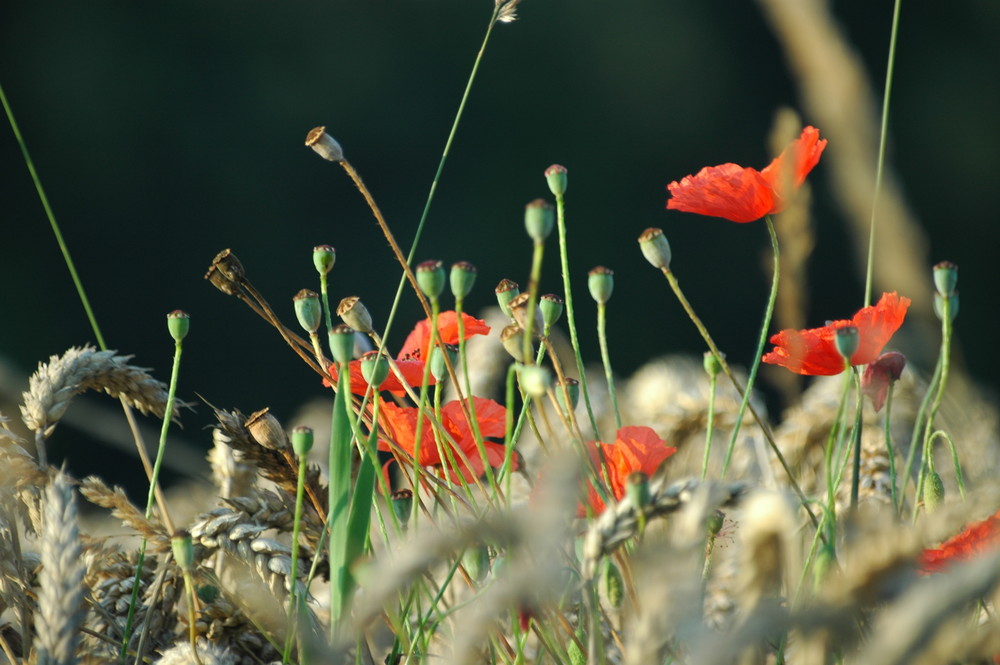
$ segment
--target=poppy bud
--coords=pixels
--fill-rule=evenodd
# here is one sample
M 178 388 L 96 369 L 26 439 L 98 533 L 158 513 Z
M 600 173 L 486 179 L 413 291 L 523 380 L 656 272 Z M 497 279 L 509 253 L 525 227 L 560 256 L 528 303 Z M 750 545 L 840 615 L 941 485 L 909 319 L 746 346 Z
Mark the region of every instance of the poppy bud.
M 482 582 L 485 578 L 489 571 L 490 566 L 489 553 L 488 548 L 484 545 L 478 545 L 467 548 L 462 555 L 462 564 L 472 580 L 476 582 Z
M 495 289 L 495 293 L 497 298 L 498 303 L 504 314 L 513 319 L 509 304 L 520 292 L 518 284 L 506 278 L 501 280 Z
M 638 238 L 641 250 L 644 256 L 650 264 L 659 269 L 669 269 L 672 256 L 668 240 L 663 233 L 662 229 L 652 227 L 646 229 Z
M 269 412 L 268 406 L 251 414 L 246 421 L 245 425 L 251 436 L 259 445 L 272 450 L 280 450 L 287 447 L 287 437 L 278 419 Z
M 575 411 L 580 395 L 580 386 L 578 380 L 567 376 L 557 387 L 556 392 L 557 401 L 560 407 L 564 412 Z M 569 393 L 570 407 L 567 410 L 565 393 Z
M 436 381 L 440 382 L 444 380 L 448 375 L 447 363 L 445 361 L 445 355 L 446 353 L 453 366 L 457 362 L 458 354 L 458 347 L 453 345 L 439 345 L 432 349 L 430 356 L 430 371 Z
M 564 300 L 555 294 L 545 294 L 540 297 L 539 307 L 545 328 L 549 328 L 560 319 L 564 309 Z
M 906 358 L 900 352 L 885 352 L 866 367 L 861 383 L 862 393 L 870 398 L 876 414 L 880 411 L 885 402 L 889 386 L 899 379 L 906 364 Z
M 311 451 L 314 441 L 314 434 L 312 428 L 305 426 L 298 426 L 292 429 L 291 438 L 291 443 L 293 450 L 298 457 L 304 457 Z
M 598 266 L 588 272 L 588 286 L 593 299 L 599 304 L 606 304 L 613 292 L 614 282 L 614 272 L 603 266 Z
M 626 478 L 625 495 L 633 507 L 638 511 L 642 511 L 650 502 L 649 476 L 641 471 L 636 471 L 629 474 Z
M 959 294 L 955 292 L 947 296 L 943 296 L 936 292 L 934 295 L 934 311 L 939 320 L 943 320 L 945 308 L 945 300 L 947 304 L 949 316 L 949 321 L 953 321 L 957 315 L 959 308 Z
M 720 360 L 713 352 L 709 351 L 704 353 L 703 358 L 703 367 L 710 378 L 715 378 L 722 370 L 722 364 Z
M 336 251 L 331 245 L 318 245 L 313 248 L 313 255 L 312 255 L 314 266 L 320 274 L 328 274 L 332 269 L 336 260 Z
M 948 261 L 943 261 L 933 266 L 933 279 L 937 292 L 942 296 L 948 297 L 954 294 L 957 283 L 958 275 L 958 265 Z
M 553 164 L 545 170 L 544 174 L 546 178 L 550 191 L 557 197 L 565 193 L 567 186 L 567 168 L 558 164 Z
M 518 362 L 525 362 L 526 358 L 524 354 L 524 332 L 519 325 L 513 324 L 502 329 L 500 337 L 501 342 L 507 352 Z M 531 352 L 528 358 L 533 357 L 533 350 L 528 350 Z
M 620 608 L 624 598 L 624 584 L 622 575 L 619 569 L 615 563 L 608 559 L 607 564 L 603 569 L 602 580 L 605 593 L 611 605 L 616 609 Z
M 372 318 L 358 296 L 351 296 L 341 300 L 337 308 L 336 313 L 341 319 L 355 331 L 365 334 L 372 332 Z
M 190 316 L 185 312 L 181 310 L 175 310 L 167 314 L 167 321 L 168 331 L 172 338 L 177 342 L 182 341 L 188 333 L 190 324 Z
M 377 389 L 388 377 L 390 369 L 388 361 L 385 356 L 377 351 L 371 351 L 361 355 L 361 370 L 363 378 L 371 385 Z
M 717 509 L 712 512 L 712 514 L 708 517 L 706 526 L 708 534 L 711 538 L 717 536 L 723 527 L 725 519 L 725 513 Z
M 318 331 L 322 321 L 322 307 L 318 294 L 308 289 L 301 289 L 293 298 L 293 303 L 296 316 L 301 327 L 308 333 L 314 333 Z
M 417 283 L 424 295 L 432 300 L 436 300 L 440 295 L 444 288 L 446 280 L 442 262 L 438 260 L 431 260 L 420 263 L 416 268 L 416 279 Z
M 554 211 L 552 205 L 542 199 L 536 199 L 526 205 L 525 214 L 525 228 L 530 238 L 537 243 L 543 243 L 551 232 L 554 224 Z
M 923 494 L 925 507 L 930 512 L 934 511 L 944 502 L 945 494 L 944 486 L 941 477 L 937 472 L 932 470 L 928 474 L 925 481 L 925 486 Z
M 847 326 L 836 329 L 834 339 L 834 341 L 838 352 L 848 363 L 857 350 L 859 343 L 859 332 L 857 327 L 853 326 Z
M 339 324 L 329 331 L 328 336 L 328 341 L 332 357 L 337 363 L 346 364 L 350 362 L 353 358 L 354 352 L 354 330 L 351 326 L 344 324 Z
M 391 504 L 393 512 L 401 526 L 405 527 L 411 517 L 413 504 L 413 492 L 409 489 L 402 489 L 394 492 L 391 496 Z
M 193 542 L 191 534 L 185 530 L 179 530 L 174 532 L 171 538 L 171 547 L 174 558 L 178 566 L 185 571 L 189 571 L 193 569 L 194 563 L 194 557 Z
M 475 282 L 477 274 L 476 267 L 471 263 L 462 261 L 452 265 L 450 273 L 450 285 L 453 295 L 457 301 L 463 300 L 471 291 Z
M 539 398 L 545 395 L 552 384 L 552 379 L 551 374 L 547 368 L 537 365 L 518 365 L 517 370 L 520 382 L 520 384 L 527 394 L 535 398 Z
M 312 148 L 315 152 L 328 161 L 338 162 L 343 161 L 344 157 L 342 149 L 340 145 L 333 137 L 326 133 L 324 126 L 318 126 L 309 131 L 306 138 L 305 145 Z

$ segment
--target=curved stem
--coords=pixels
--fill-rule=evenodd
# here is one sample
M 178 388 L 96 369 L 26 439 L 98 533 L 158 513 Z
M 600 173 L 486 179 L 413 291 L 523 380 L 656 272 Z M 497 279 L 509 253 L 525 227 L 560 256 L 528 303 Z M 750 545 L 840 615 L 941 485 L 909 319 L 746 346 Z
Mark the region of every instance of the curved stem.
M 616 430 L 622 428 L 622 422 L 616 392 L 607 341 L 606 330 L 606 303 L 598 303 L 598 318 L 597 327 L 601 356 L 610 397 L 614 412 L 616 424 Z

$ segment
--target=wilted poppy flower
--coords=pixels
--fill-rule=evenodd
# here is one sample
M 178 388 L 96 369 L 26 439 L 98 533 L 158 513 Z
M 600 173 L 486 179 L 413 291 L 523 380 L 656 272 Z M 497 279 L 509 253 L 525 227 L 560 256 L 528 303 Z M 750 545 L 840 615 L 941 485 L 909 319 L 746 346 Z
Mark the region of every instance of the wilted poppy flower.
M 922 572 L 929 573 L 940 572 L 955 562 L 967 560 L 992 549 L 1000 545 L 1000 511 L 983 520 L 970 524 L 962 532 L 946 541 L 937 548 L 924 549 L 918 557 L 918 564 Z
M 818 162 L 828 140 L 819 140 L 819 130 L 808 125 L 802 131 L 801 135 L 767 166 L 761 171 L 731 163 L 704 168 L 695 175 L 686 176 L 679 182 L 675 181 L 666 186 L 671 195 L 666 208 L 723 218 L 740 223 L 750 222 L 783 210 L 788 197 L 802 185 L 806 176 Z
M 402 375 L 411 387 L 420 386 L 423 379 L 425 362 L 429 350 L 431 329 L 429 318 L 417 323 L 405 341 L 396 361 Z M 459 340 L 458 321 L 456 312 L 448 310 L 440 313 L 438 318 L 439 338 L 444 344 L 457 344 Z M 355 360 L 349 363 L 351 393 L 364 396 L 369 384 L 361 374 L 361 360 Z M 463 313 L 465 328 L 465 339 L 478 334 L 487 335 L 491 328 L 483 321 Z M 390 372 L 385 381 L 378 387 L 378 391 L 388 391 L 398 394 L 404 392 L 404 387 L 394 372 Z M 338 376 L 337 364 L 331 364 L 328 370 L 335 382 Z M 432 374 L 429 378 L 429 386 L 437 383 Z M 324 385 L 329 386 L 329 382 L 324 379 Z
M 763 362 L 784 366 L 792 372 L 805 375 L 837 375 L 845 368 L 844 359 L 837 350 L 834 340 L 838 329 L 854 326 L 858 332 L 858 345 L 850 360 L 850 365 L 860 365 L 872 362 L 902 324 L 911 301 L 892 292 L 884 294 L 876 305 L 863 308 L 854 315 L 853 319 L 832 321 L 824 327 L 797 331 L 786 329 L 772 336 L 770 342 L 775 345 L 774 349 L 762 357 Z
M 615 500 L 621 500 L 625 495 L 628 476 L 635 472 L 641 472 L 651 477 L 662 462 L 676 452 L 676 448 L 667 446 L 665 441 L 657 435 L 653 429 L 643 426 L 627 426 L 618 430 L 615 441 L 611 444 L 595 442 L 588 442 L 587 447 L 591 461 L 603 480 L 603 470 L 598 450 L 603 454 L 610 485 L 609 491 Z M 595 515 L 603 512 L 605 505 L 598 491 L 592 484 L 588 482 L 587 495 L 587 502 Z M 586 507 L 582 504 L 577 508 L 578 516 L 586 516 Z
M 423 420 L 418 463 L 425 467 L 439 467 L 442 475 L 457 481 L 460 476 L 470 482 L 484 474 L 486 461 L 494 468 L 501 466 L 505 458 L 505 446 L 489 440 L 483 441 L 487 460 L 481 458 L 473 431 L 465 417 L 462 402 L 455 400 L 444 405 L 441 410 L 441 425 L 457 446 L 457 450 L 447 438 L 435 439 L 434 430 L 426 415 Z M 416 427 L 419 411 L 416 407 L 401 407 L 389 402 L 382 402 L 379 408 L 379 424 L 387 438 L 412 456 L 416 453 Z M 505 433 L 506 408 L 494 401 L 485 398 L 473 397 L 475 413 L 482 437 L 503 437 Z M 379 439 L 379 449 L 389 451 L 393 449 L 388 440 Z M 514 457 L 512 463 L 516 467 L 518 458 Z
M 862 393 L 870 398 L 875 412 L 878 413 L 884 405 L 887 395 L 889 386 L 900 378 L 906 363 L 906 359 L 904 355 L 898 352 L 888 352 L 881 355 L 866 367 L 861 383 Z

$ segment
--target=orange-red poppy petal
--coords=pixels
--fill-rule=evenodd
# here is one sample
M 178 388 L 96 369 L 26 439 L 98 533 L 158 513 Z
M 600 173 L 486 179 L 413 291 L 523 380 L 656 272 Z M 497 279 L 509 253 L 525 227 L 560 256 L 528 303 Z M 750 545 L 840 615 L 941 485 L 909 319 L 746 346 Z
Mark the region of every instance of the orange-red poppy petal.
M 863 308 L 850 320 L 834 321 L 821 328 L 801 330 L 783 330 L 771 337 L 770 342 L 775 345 L 774 349 L 762 357 L 763 362 L 780 365 L 796 373 L 806 375 L 838 375 L 844 368 L 844 362 L 836 348 L 834 337 L 838 329 L 850 326 L 856 326 L 859 336 L 858 348 L 851 358 L 851 365 L 860 365 L 870 363 L 875 359 L 902 324 L 910 303 L 909 299 L 892 292 L 883 295 L 876 305 Z
M 403 358 L 408 357 L 425 360 L 429 351 L 431 327 L 430 319 L 424 319 L 416 324 L 414 328 L 405 340 L 398 357 Z M 445 344 L 456 344 L 460 341 L 457 312 L 451 310 L 439 312 L 438 320 L 439 339 Z M 463 312 L 462 316 L 465 328 L 465 340 L 474 335 L 487 335 L 491 329 L 484 321 L 471 316 Z
M 784 191 L 785 182 L 795 190 L 801 186 L 809 172 L 816 166 L 827 143 L 827 139 L 819 140 L 819 130 L 811 126 L 807 126 L 802 131 L 800 137 L 793 142 L 761 172 L 762 177 L 768 182 L 775 194 L 775 206 L 771 209 L 772 213 L 780 212 L 784 207 L 784 200 L 789 192 Z M 784 173 L 784 168 L 791 168 L 790 173 Z
M 962 532 L 941 544 L 938 548 L 925 549 L 918 557 L 918 564 L 923 572 L 930 573 L 938 572 L 946 568 L 952 563 L 970 559 L 981 553 L 996 548 L 1000 543 L 1000 511 L 983 520 L 970 524 Z
M 671 195 L 666 208 L 710 216 L 719 217 L 742 223 L 758 220 L 770 212 L 775 204 L 774 193 L 770 185 L 756 169 L 742 167 L 731 162 L 721 165 L 703 168 L 695 175 L 686 176 L 680 181 L 671 182 L 667 187 Z

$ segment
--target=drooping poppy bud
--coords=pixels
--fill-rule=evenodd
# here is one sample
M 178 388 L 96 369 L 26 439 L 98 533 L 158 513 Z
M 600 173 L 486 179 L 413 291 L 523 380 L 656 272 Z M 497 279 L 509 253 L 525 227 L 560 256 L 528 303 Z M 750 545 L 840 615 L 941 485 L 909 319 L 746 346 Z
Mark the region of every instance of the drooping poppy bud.
M 899 379 L 906 364 L 906 358 L 900 352 L 885 352 L 866 367 L 861 383 L 862 393 L 870 398 L 875 412 L 878 413 L 884 405 L 889 387 Z

